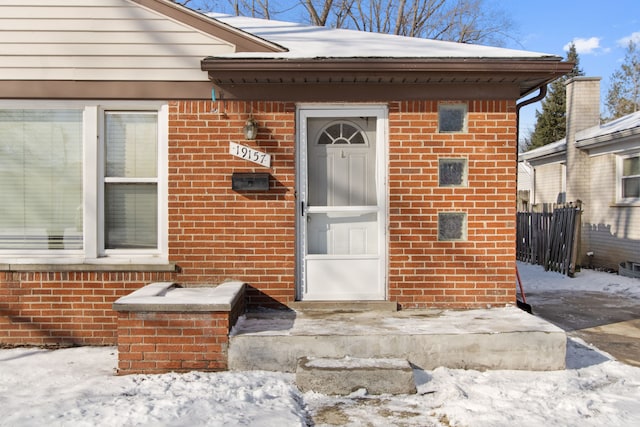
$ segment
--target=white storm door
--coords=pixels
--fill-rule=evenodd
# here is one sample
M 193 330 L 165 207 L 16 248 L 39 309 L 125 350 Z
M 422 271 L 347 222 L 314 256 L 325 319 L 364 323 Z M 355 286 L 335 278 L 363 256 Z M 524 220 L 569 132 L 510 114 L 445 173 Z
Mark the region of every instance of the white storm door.
M 386 208 L 384 139 L 386 122 L 386 110 L 378 107 L 367 109 L 300 109 L 301 135 L 299 204 L 299 266 L 300 300 L 382 300 L 386 299 Z

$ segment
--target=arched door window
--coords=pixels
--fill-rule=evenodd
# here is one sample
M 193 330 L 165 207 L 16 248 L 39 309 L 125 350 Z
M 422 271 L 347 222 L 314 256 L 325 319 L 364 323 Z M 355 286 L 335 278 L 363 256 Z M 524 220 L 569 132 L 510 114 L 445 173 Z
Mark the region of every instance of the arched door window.
M 321 131 L 318 141 L 319 146 L 320 145 L 353 144 L 366 145 L 367 141 L 365 133 L 359 128 L 348 122 L 339 122 L 331 124 Z

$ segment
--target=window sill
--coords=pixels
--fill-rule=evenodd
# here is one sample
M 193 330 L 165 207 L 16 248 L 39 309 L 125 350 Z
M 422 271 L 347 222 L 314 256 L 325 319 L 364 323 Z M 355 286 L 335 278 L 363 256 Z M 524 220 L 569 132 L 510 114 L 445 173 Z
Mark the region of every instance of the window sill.
M 5 272 L 176 272 L 180 269 L 176 264 L 172 263 L 112 263 L 93 263 L 89 262 L 81 263 L 4 263 L 0 262 L 0 271 Z
M 640 200 L 635 200 L 633 201 L 620 201 L 610 204 L 610 207 L 616 208 L 619 207 L 623 207 L 621 208 L 628 207 L 640 207 Z

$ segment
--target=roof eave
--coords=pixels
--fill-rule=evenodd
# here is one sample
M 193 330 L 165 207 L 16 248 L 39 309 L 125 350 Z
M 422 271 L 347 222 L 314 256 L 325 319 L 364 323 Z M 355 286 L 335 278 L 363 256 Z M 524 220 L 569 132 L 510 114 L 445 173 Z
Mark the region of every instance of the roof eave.
M 614 144 L 626 142 L 630 139 L 640 136 L 640 127 L 630 129 L 626 129 L 622 131 L 613 132 L 608 134 L 602 135 L 596 137 L 577 140 L 575 146 L 581 149 L 590 150 Z
M 552 146 L 544 146 L 527 152 L 519 153 L 518 158 L 519 161 L 526 161 L 532 163 L 541 161 L 548 162 L 554 160 L 558 161 L 557 157 L 563 157 L 566 153 L 566 142 Z
M 346 80 L 363 83 L 403 83 L 426 84 L 448 83 L 459 84 L 468 83 L 515 84 L 519 86 L 519 97 L 523 96 L 569 72 L 574 67 L 572 63 L 563 62 L 557 57 L 515 58 L 316 58 L 304 59 L 208 57 L 201 61 L 201 69 L 208 72 L 211 81 L 220 86 L 251 84 L 316 83 L 337 82 Z
M 526 159 L 519 157 L 518 162 L 526 162 L 533 167 L 549 164 L 562 163 L 566 162 L 566 150 L 549 153 L 536 157 Z

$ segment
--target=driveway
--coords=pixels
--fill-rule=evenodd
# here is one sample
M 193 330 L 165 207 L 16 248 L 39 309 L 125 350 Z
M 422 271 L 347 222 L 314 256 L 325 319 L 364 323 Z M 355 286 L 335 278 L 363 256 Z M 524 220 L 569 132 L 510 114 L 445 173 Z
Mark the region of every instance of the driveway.
M 603 292 L 572 290 L 537 290 L 526 293 L 527 301 L 532 307 L 533 314 L 547 320 L 563 329 L 569 336 L 578 337 L 615 357 L 619 361 L 635 366 L 640 366 L 640 301 L 627 296 Z

